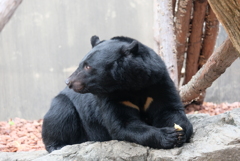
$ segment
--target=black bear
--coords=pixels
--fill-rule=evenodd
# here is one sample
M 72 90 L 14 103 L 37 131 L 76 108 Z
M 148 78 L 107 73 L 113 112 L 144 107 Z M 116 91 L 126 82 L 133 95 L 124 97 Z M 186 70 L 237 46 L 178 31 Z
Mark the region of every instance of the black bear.
M 158 55 L 153 50 L 134 39 L 126 37 L 115 37 L 109 40 L 100 41 L 96 35 L 91 38 L 92 50 L 85 56 L 74 73 L 67 79 L 66 83 L 68 86 L 55 97 L 52 102 L 51 107 L 44 117 L 42 131 L 42 136 L 45 147 L 48 152 L 59 149 L 66 145 L 76 144 L 88 141 L 101 141 L 116 140 L 132 142 L 158 149 L 162 148 L 167 149 L 181 146 L 190 139 L 193 129 L 191 124 L 184 113 L 184 109 L 177 91 L 174 84 L 169 76 L 168 72 L 164 63 Z M 174 123 L 180 125 L 183 130 L 177 131 L 174 127 Z

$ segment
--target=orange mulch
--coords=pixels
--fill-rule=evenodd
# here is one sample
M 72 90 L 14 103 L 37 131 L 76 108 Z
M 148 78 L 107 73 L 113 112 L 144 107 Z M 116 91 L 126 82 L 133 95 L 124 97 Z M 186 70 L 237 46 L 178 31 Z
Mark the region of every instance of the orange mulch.
M 203 105 L 190 105 L 185 108 L 185 112 L 189 114 L 205 113 L 211 115 L 211 116 L 216 115 L 223 113 L 227 111 L 229 111 L 235 108 L 240 108 L 240 102 L 229 103 L 225 103 L 217 104 L 208 102 L 204 102 Z
M 11 120 L 4 122 L 0 122 L 0 151 L 7 152 L 25 151 L 29 151 L 44 150 L 44 146 L 42 142 L 41 133 L 42 120 L 33 120 L 35 121 L 26 120 L 18 118 L 13 119 L 15 120 Z
M 17 118 L 8 121 L 0 122 L 0 152 L 11 152 L 24 151 L 28 151 L 45 150 L 44 146 L 42 142 L 41 133 L 42 120 L 32 120 L 34 121 Z M 240 102 L 232 103 L 233 104 L 225 103 L 217 104 L 204 102 L 202 106 L 196 105 L 192 105 L 187 107 L 185 111 L 190 114 L 199 113 L 206 113 L 211 115 L 215 115 L 231 110 L 235 108 L 240 108 Z

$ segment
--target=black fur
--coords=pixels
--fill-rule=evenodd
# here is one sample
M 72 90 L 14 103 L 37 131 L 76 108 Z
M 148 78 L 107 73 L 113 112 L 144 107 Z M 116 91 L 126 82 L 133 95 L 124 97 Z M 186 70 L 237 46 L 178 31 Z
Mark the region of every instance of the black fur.
M 91 43 L 92 47 L 96 46 L 100 41 L 98 36 L 92 36 L 91 39 Z
M 43 141 L 48 152 L 58 149 L 64 146 L 89 141 L 123 140 L 136 143 L 154 148 L 161 148 L 168 149 L 177 146 L 181 146 L 190 139 L 193 130 L 192 126 L 186 116 L 179 96 L 171 79 L 170 78 L 164 63 L 158 55 L 153 50 L 133 39 L 125 37 L 115 37 L 110 40 L 100 41 L 96 35 L 91 38 L 92 49 L 81 62 L 78 68 L 69 78 L 66 82 L 68 86 L 54 98 L 50 109 L 44 117 L 42 133 Z M 183 131 L 177 131 L 173 128 L 174 123 L 179 124 L 183 129 Z

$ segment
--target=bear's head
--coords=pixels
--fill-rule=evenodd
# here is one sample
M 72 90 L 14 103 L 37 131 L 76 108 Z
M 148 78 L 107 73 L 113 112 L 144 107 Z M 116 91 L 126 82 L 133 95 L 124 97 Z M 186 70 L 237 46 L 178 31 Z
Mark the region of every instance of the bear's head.
M 110 93 L 118 91 L 136 91 L 141 90 L 146 87 L 154 81 L 151 80 L 156 80 L 159 75 L 161 75 L 162 63 L 159 64 L 159 61 L 162 61 L 158 55 L 152 50 L 139 42 L 133 39 L 126 37 L 115 37 L 109 40 L 100 41 L 98 36 L 93 36 L 91 39 L 92 50 L 85 56 L 74 73 L 66 80 L 66 84 L 76 92 L 83 93 L 90 93 L 97 94 Z

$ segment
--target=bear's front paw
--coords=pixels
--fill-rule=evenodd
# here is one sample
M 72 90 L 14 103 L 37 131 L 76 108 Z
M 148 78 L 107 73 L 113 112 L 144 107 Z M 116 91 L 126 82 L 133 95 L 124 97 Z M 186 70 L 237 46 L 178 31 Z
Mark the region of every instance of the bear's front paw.
M 184 131 L 177 131 L 172 127 L 164 127 L 166 128 L 161 128 L 162 137 L 161 139 L 161 143 L 160 143 L 162 148 L 164 149 L 168 149 L 176 147 L 180 147 L 181 146 L 186 142 L 186 138 L 185 133 Z
M 175 145 L 176 147 L 180 147 L 183 146 L 183 145 L 186 141 L 186 135 L 184 131 L 176 131 L 177 135 L 177 141 Z

